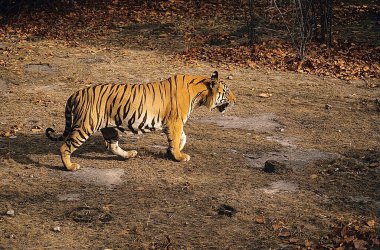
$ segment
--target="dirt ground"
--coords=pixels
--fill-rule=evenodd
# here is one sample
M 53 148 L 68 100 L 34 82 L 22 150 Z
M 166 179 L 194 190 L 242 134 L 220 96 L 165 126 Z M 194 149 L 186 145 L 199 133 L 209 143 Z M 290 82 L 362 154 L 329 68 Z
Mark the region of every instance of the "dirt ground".
M 201 62 L 188 64 L 157 50 L 138 50 L 127 46 L 81 43 L 74 46 L 58 40 L 38 40 L 0 42 L 0 56 L 6 56 L 7 66 L 0 68 L 1 114 L 0 128 L 4 136 L 0 138 L 0 249 L 261 249 L 333 249 L 341 246 L 354 249 L 379 248 L 377 239 L 380 211 L 380 115 L 376 100 L 380 95 L 380 85 L 377 79 L 346 81 L 303 74 L 220 66 Z M 73 161 L 83 166 L 77 173 L 64 171 L 58 153 L 61 144 L 50 141 L 44 135 L 45 128 L 53 127 L 62 133 L 64 126 L 64 105 L 69 95 L 76 90 L 93 83 L 108 82 L 145 82 L 163 79 L 174 73 L 210 75 L 215 69 L 237 95 L 237 104 L 224 115 L 201 108 L 194 111 L 185 129 L 189 139 L 184 151 L 192 156 L 191 162 L 177 163 L 166 158 L 166 137 L 160 133 L 139 135 L 125 134 L 122 138 L 123 148 L 137 149 L 139 153 L 136 158 L 124 161 L 106 151 L 99 132 L 74 154 Z M 274 174 L 262 169 L 270 160 L 275 169 Z

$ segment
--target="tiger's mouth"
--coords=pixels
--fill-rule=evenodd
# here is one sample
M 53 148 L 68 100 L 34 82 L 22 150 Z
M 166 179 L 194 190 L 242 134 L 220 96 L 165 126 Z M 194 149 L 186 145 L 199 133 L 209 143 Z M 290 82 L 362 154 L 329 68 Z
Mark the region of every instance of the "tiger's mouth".
M 218 110 L 222 113 L 224 113 L 226 111 L 230 104 L 229 103 L 225 103 L 219 106 L 217 106 Z

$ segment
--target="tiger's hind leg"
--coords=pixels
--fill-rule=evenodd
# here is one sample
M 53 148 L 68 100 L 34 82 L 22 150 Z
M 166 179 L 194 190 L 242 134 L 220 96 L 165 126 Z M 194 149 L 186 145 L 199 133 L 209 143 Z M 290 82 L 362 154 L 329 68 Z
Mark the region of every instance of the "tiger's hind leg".
M 135 150 L 126 151 L 119 147 L 119 143 L 118 142 L 119 138 L 118 131 L 114 128 L 104 128 L 100 130 L 105 140 L 106 148 L 112 152 L 114 154 L 126 159 L 134 157 L 137 155 L 137 151 Z
M 61 147 L 60 149 L 61 155 L 61 159 L 63 163 L 67 170 L 72 171 L 78 170 L 80 168 L 80 164 L 72 163 L 70 157 L 72 153 L 76 150 L 89 138 L 91 134 L 89 134 L 85 133 L 82 129 L 74 129 L 68 136 L 65 142 Z

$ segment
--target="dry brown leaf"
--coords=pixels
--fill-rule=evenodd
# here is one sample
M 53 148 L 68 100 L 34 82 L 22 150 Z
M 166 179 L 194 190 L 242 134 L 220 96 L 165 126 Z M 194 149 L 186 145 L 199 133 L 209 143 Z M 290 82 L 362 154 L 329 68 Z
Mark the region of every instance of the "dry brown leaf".
M 312 243 L 312 242 L 306 239 L 304 243 L 305 247 L 311 247 Z
M 258 217 L 254 217 L 256 218 L 254 219 L 256 223 L 261 224 L 265 224 L 265 220 L 264 216 L 256 216 Z
M 285 230 L 278 233 L 279 238 L 280 237 L 285 237 L 283 238 L 287 237 L 290 237 L 291 233 L 289 231 Z
M 6 137 L 10 137 L 12 134 L 8 131 L 1 134 L 3 135 L 1 136 Z
M 120 234 L 123 235 L 127 235 L 131 232 L 130 231 L 129 229 L 125 229 L 121 231 Z
M 354 247 L 356 249 L 361 250 L 368 249 L 366 248 L 367 242 L 363 240 L 357 240 L 359 239 L 353 241 Z
M 295 238 L 289 238 L 289 242 L 292 243 L 298 243 L 299 241 L 299 239 Z
M 251 68 L 257 68 L 257 66 L 256 62 L 249 60 L 247 60 L 247 65 Z
M 375 220 L 369 220 L 368 222 L 367 220 L 367 225 L 370 227 L 374 227 L 375 225 Z
M 278 223 L 279 224 L 275 223 L 277 224 L 272 224 L 272 226 L 273 230 L 277 230 L 283 227 L 282 226 L 282 225 Z

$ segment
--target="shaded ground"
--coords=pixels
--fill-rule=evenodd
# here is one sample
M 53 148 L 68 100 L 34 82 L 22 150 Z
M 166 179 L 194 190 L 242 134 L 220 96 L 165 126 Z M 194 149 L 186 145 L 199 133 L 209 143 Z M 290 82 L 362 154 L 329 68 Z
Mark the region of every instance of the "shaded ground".
M 4 132 L 16 129 L 16 137 L 1 137 L 0 246 L 19 248 L 147 248 L 152 247 L 197 248 L 288 248 L 338 244 L 341 235 L 339 230 L 348 225 L 357 225 L 359 231 L 352 234 L 366 239 L 367 247 L 374 246 L 379 213 L 379 166 L 380 118 L 375 101 L 380 95 L 378 88 L 369 88 L 365 81 L 345 82 L 339 80 L 305 75 L 244 69 L 220 70 L 222 78 L 232 75 L 232 80 L 227 80 L 239 98 L 236 106 L 225 116 L 202 109 L 196 110 L 187 125 L 188 143 L 185 149 L 193 158 L 189 163 L 176 163 L 165 158 L 166 138 L 160 133 L 136 136 L 129 134 L 122 136 L 124 148 L 136 148 L 140 152 L 138 158 L 123 161 L 106 152 L 99 134 L 90 139 L 75 155 L 74 160 L 84 167 L 76 173 L 64 172 L 58 155 L 59 145 L 46 139 L 42 128 L 53 126 L 62 132 L 64 124 L 63 110 L 66 99 L 73 91 L 92 82 L 145 82 L 166 77 L 176 72 L 207 75 L 215 69 L 205 62 L 191 67 L 154 52 L 130 50 L 123 48 L 101 49 L 87 45 L 72 47 L 53 41 L 14 43 L 3 42 L 2 46 L 17 51 L 10 59 L 12 65 L 2 69 L 1 128 Z M 278 173 L 267 173 L 261 170 L 266 160 L 274 160 L 284 163 L 289 171 Z M 221 205 L 230 205 L 238 212 L 230 217 L 217 213 Z M 268 98 L 257 97 L 263 92 L 273 94 Z M 21 61 L 16 58 L 26 54 L 29 58 Z M 14 210 L 14 216 L 6 215 L 8 210 Z M 59 225 L 60 231 L 53 231 Z M 353 244 L 353 240 L 343 244 Z
M 69 43 L 59 39 L 46 38 L 42 35 L 26 39 L 10 36 L 0 41 L 0 113 L 2 118 L 0 122 L 0 233 L 0 249 L 19 248 L 100 249 L 295 249 L 339 248 L 374 249 L 380 247 L 378 242 L 380 207 L 379 185 L 380 169 L 380 116 L 378 102 L 380 95 L 380 84 L 377 78 L 347 81 L 304 74 L 272 71 L 194 61 L 190 64 L 178 60 L 167 52 L 189 46 L 176 25 L 159 26 L 144 24 L 125 25 L 115 24 L 117 31 L 96 39 Z M 122 147 L 139 151 L 137 158 L 124 161 L 106 152 L 100 134 L 94 136 L 74 154 L 73 160 L 84 168 L 74 173 L 64 172 L 58 154 L 60 145 L 46 139 L 43 130 L 51 126 L 62 132 L 64 127 L 64 107 L 67 97 L 74 91 L 90 84 L 104 82 L 145 82 L 162 79 L 176 73 L 210 75 L 216 68 L 237 96 L 237 104 L 224 115 L 204 109 L 195 110 L 185 129 L 189 139 L 184 151 L 192 156 L 190 163 L 179 163 L 168 160 L 165 155 L 167 142 L 162 133 L 140 135 L 122 134 Z M 263 168 L 270 160 L 274 165 L 274 173 L 264 172 Z M 210 21 L 209 25 L 219 29 L 224 28 Z M 208 18 L 197 20 L 206 25 Z

